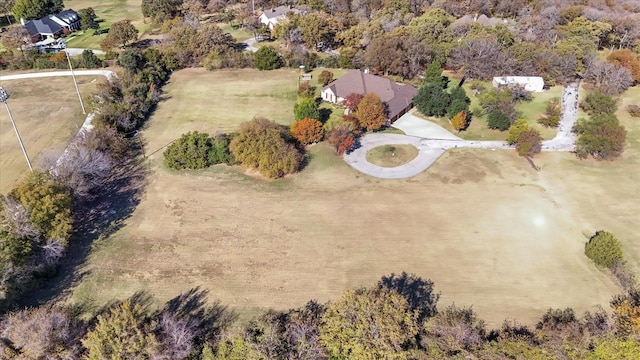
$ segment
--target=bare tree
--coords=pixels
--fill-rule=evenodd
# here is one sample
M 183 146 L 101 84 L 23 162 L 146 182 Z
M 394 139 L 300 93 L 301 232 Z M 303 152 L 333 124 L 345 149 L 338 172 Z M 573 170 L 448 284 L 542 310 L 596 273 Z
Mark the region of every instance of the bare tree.
M 58 308 L 42 307 L 34 309 L 28 309 L 8 314 L 1 325 L 0 335 L 4 342 L 9 342 L 16 351 L 20 354 L 19 358 L 42 359 L 50 359 L 75 358 L 79 355 L 78 340 L 82 333 L 82 326 L 63 310 Z
M 608 62 L 604 62 L 596 60 L 589 65 L 584 77 L 585 81 L 591 82 L 600 90 L 610 95 L 617 95 L 625 91 L 630 86 L 633 84 L 633 77 L 629 70 L 623 67 L 612 64 Z
M 194 341 L 198 330 L 199 322 L 188 316 L 180 318 L 169 312 L 163 312 L 157 325 L 158 338 L 162 343 L 162 349 L 158 357 L 160 359 L 176 360 L 186 358 L 192 350 Z
M 66 185 L 77 195 L 84 196 L 88 195 L 90 191 L 103 185 L 105 180 L 111 173 L 113 162 L 110 156 L 106 152 L 90 145 L 94 139 L 92 132 L 83 130 L 78 134 L 78 138 L 69 146 L 65 152 L 58 160 L 55 169 L 51 172 L 55 180 Z
M 2 230 L 7 232 L 22 239 L 27 238 L 38 239 L 41 234 L 32 224 L 29 219 L 29 214 L 26 208 L 12 196 L 1 197 L 0 203 L 1 211 L 0 216 L 1 226 Z
M 25 46 L 30 43 L 29 36 L 24 26 L 18 25 L 13 26 L 9 27 L 0 39 L 0 41 L 5 48 L 13 50 L 14 49 L 18 49 L 22 52 Z

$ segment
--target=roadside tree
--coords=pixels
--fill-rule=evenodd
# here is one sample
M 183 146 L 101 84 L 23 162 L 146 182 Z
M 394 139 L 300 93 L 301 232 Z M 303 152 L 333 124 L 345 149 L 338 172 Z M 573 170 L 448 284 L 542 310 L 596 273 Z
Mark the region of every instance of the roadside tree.
M 82 51 L 82 63 L 85 68 L 91 69 L 98 68 L 102 67 L 102 60 L 96 56 L 92 50 L 86 49 Z
M 339 156 L 352 149 L 355 144 L 355 137 L 352 129 L 350 124 L 345 123 L 336 126 L 325 133 L 325 138 L 329 144 L 331 144 L 334 149 Z
M 496 129 L 501 131 L 505 131 L 510 127 L 511 123 L 508 116 L 501 111 L 496 109 L 489 112 L 487 117 L 488 119 L 488 127 L 491 129 Z
M 23 204 L 29 212 L 29 220 L 35 227 L 45 238 L 56 239 L 66 244 L 70 236 L 73 226 L 73 219 L 71 213 L 71 197 L 68 190 L 64 187 L 54 182 L 48 173 L 40 172 L 33 172 L 24 181 L 19 184 L 11 191 L 10 195 Z
M 526 157 L 530 158 L 541 151 L 541 143 L 542 139 L 540 133 L 536 129 L 530 128 L 520 133 L 515 144 L 516 150 L 520 156 Z
M 458 133 L 463 130 L 465 130 L 468 126 L 468 118 L 467 114 L 463 111 L 460 111 L 451 119 L 451 123 L 453 127 Z
M 323 130 L 322 123 L 315 119 L 310 118 L 307 118 L 297 121 L 292 124 L 290 129 L 293 136 L 299 142 L 304 145 L 316 143 L 322 140 L 323 136 Z
M 357 117 L 360 125 L 368 131 L 376 130 L 382 127 L 386 121 L 386 113 L 384 105 L 377 94 L 373 93 L 366 93 L 360 102 L 354 115 Z
M 555 97 L 547 101 L 545 112 L 538 120 L 538 123 L 546 127 L 550 127 L 557 128 L 560 122 L 561 108 L 559 98 Z
M 627 133 L 624 127 L 620 125 L 616 116 L 611 114 L 602 114 L 593 116 L 589 119 L 580 119 L 574 126 L 573 130 L 578 136 L 576 143 L 576 155 L 580 158 L 585 158 L 590 155 L 599 160 L 608 160 L 616 158 L 623 152 Z
M 420 87 L 414 101 L 415 105 L 419 111 L 428 116 L 444 116 L 450 103 L 450 98 L 449 94 L 445 92 L 439 84 L 427 83 Z
M 602 92 L 593 92 L 588 94 L 584 100 L 580 103 L 580 107 L 586 112 L 591 115 L 608 114 L 612 114 L 616 112 L 617 108 L 617 103 L 615 99 L 611 96 Z
M 273 70 L 282 67 L 283 63 L 281 58 L 277 51 L 273 47 L 269 46 L 261 46 L 254 54 L 254 64 L 257 69 L 262 70 Z

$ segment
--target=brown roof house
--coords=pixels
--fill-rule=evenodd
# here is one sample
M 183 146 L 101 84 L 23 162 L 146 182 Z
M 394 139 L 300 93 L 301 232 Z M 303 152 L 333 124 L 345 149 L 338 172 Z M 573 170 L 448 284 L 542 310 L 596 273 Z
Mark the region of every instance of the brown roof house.
M 413 106 L 413 99 L 416 95 L 418 91 L 415 87 L 396 83 L 388 79 L 357 70 L 351 70 L 348 73 L 324 87 L 321 92 L 321 96 L 323 100 L 334 103 L 341 103 L 348 94 L 357 93 L 363 95 L 370 92 L 377 94 L 386 105 L 388 110 L 387 117 L 389 123 L 393 123 L 401 116 L 410 110 Z

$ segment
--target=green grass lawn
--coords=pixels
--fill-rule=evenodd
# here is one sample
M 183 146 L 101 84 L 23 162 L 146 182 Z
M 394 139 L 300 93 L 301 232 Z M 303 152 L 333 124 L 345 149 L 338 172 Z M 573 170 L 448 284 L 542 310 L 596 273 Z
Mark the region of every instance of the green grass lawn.
M 520 102 L 516 104 L 516 110 L 521 113 L 521 117 L 526 119 L 529 125 L 539 131 L 543 139 L 546 140 L 553 138 L 557 131 L 555 128 L 546 128 L 536 122 L 546 108 L 546 102 L 553 97 L 562 97 L 562 86 L 555 86 L 550 89 L 540 93 L 532 93 L 533 99 L 529 102 Z M 419 112 L 415 112 L 415 115 L 434 122 L 460 137 L 466 140 L 506 140 L 507 131 L 502 132 L 488 128 L 486 116 L 473 116 L 468 128 L 464 131 L 457 133 L 446 117 L 441 118 L 429 117 L 425 116 Z M 472 112 L 480 109 L 478 97 L 474 96 L 469 83 L 462 84 L 471 101 L 470 108 Z M 451 79 L 449 86 L 450 89 L 458 84 L 458 79 Z M 488 88 L 492 87 L 491 82 L 485 82 L 485 86 Z
M 240 42 L 248 39 L 252 37 L 253 35 L 235 24 L 223 23 L 217 23 L 217 24 L 223 31 L 232 35 L 236 41 Z
M 94 9 L 99 21 L 104 20 L 99 23 L 101 29 L 107 28 L 114 22 L 127 19 L 131 20 L 133 25 L 138 29 L 141 35 L 150 28 L 150 24 L 145 23 L 142 13 L 140 0 L 103 0 L 99 1 L 85 0 L 66 0 L 64 4 L 66 8 L 71 8 L 77 11 L 90 7 Z M 80 31 L 75 33 L 70 36 L 69 47 L 100 49 L 100 43 L 106 34 L 98 36 L 93 36 L 93 30 L 89 30 L 84 32 Z

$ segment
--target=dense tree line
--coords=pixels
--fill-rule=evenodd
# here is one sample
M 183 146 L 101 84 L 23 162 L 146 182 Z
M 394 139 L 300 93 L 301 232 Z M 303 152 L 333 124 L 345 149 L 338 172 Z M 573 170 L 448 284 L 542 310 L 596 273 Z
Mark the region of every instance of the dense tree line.
M 512 320 L 506 321 L 497 329 L 488 328 L 471 307 L 450 306 L 438 307 L 439 296 L 432 282 L 411 274 L 402 273 L 384 276 L 374 286 L 345 291 L 338 300 L 324 304 L 312 300 L 299 308 L 282 311 L 269 310 L 255 317 L 243 326 L 230 326 L 236 317 L 234 313 L 220 303 L 207 301 L 208 293 L 196 288 L 179 295 L 155 310 L 150 307 L 152 300 L 147 294 L 140 293 L 99 310 L 87 321 L 71 308 L 46 306 L 10 312 L 4 316 L 0 325 L 0 349 L 4 358 L 129 359 L 329 359 L 333 358 L 376 359 L 466 359 L 471 358 L 494 359 L 548 359 L 569 358 L 592 359 L 633 359 L 640 351 L 640 293 L 634 286 L 611 300 L 611 316 L 602 307 L 580 317 L 571 309 L 549 309 L 533 327 Z
M 0 256 L 2 260 L 0 279 L 0 308 L 10 307 L 20 295 L 54 274 L 59 263 L 73 239 L 71 235 L 78 227 L 85 229 L 93 224 L 76 224 L 76 219 L 81 218 L 90 211 L 82 207 L 99 208 L 96 201 L 101 201 L 102 190 L 110 186 L 110 192 L 117 192 L 117 185 L 134 162 L 140 142 L 132 140 L 131 136 L 142 124 L 159 99 L 160 88 L 168 76 L 173 62 L 168 55 L 154 49 L 148 49 L 143 53 L 137 50 L 127 50 L 119 55 L 124 70 L 98 85 L 98 91 L 90 97 L 89 107 L 93 114 L 93 130 L 81 129 L 60 158 L 42 161 L 42 169 L 30 174 L 5 196 L 0 196 Z

